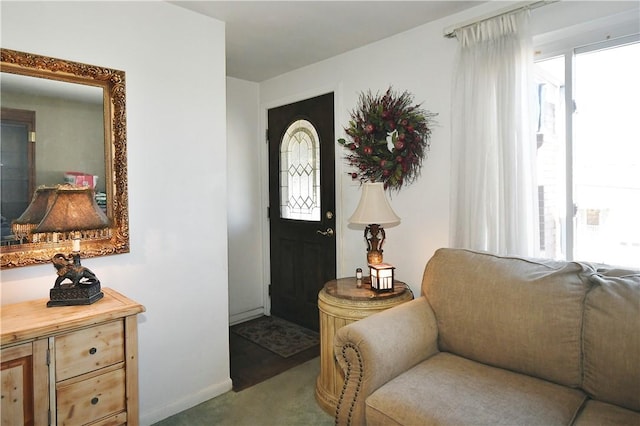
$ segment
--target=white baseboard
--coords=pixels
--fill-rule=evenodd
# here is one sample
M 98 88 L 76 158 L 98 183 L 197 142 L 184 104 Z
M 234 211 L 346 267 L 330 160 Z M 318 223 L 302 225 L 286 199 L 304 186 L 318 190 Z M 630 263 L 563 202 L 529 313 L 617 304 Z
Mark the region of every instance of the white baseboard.
M 187 395 L 183 398 L 172 403 L 161 407 L 150 412 L 140 413 L 140 424 L 144 426 L 153 424 L 157 422 L 165 419 L 173 415 L 188 409 L 225 393 L 232 389 L 232 380 L 228 378 L 222 382 L 214 384 L 196 393 Z
M 263 307 L 258 308 L 236 314 L 230 315 L 229 320 L 229 324 L 230 326 L 260 317 L 266 314 Z

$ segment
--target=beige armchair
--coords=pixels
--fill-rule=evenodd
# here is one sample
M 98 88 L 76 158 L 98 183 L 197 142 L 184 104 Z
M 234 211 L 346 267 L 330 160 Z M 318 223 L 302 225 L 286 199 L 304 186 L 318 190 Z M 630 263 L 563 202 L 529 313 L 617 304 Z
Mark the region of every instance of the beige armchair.
M 529 425 L 640 424 L 640 271 L 622 271 L 575 262 L 561 262 L 498 256 L 466 250 L 439 249 L 426 266 L 420 297 L 341 328 L 334 338 L 334 353 L 345 375 L 345 384 L 338 401 L 336 420 L 337 425 Z

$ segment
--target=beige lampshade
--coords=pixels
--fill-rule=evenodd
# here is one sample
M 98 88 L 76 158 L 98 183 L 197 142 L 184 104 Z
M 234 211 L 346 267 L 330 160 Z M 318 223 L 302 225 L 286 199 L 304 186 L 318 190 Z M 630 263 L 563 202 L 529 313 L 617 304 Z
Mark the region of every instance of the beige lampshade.
M 363 224 L 394 225 L 400 223 L 400 219 L 393 210 L 384 192 L 383 183 L 378 182 L 374 183 L 368 182 L 363 184 L 361 197 L 358 205 L 355 211 L 349 219 L 349 222 L 353 224 Z
M 93 189 L 86 187 L 81 188 L 68 185 L 61 185 L 56 188 L 55 197 L 52 204 L 44 218 L 33 232 L 37 233 L 58 232 L 67 232 L 100 229 L 107 228 L 110 224 L 108 219 L 104 213 L 97 204 L 94 197 Z

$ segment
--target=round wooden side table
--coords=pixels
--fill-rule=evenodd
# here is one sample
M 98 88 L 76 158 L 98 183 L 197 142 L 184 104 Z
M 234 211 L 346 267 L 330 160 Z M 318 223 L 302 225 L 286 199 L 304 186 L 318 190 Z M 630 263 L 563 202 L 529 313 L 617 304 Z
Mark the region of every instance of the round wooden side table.
M 344 375 L 334 356 L 334 337 L 338 329 L 346 325 L 413 299 L 413 294 L 405 283 L 394 280 L 394 291 L 378 293 L 371 289 L 369 277 L 363 277 L 361 287 L 357 287 L 357 281 L 355 277 L 349 277 L 329 281 L 319 293 L 318 302 L 320 321 L 320 372 L 317 379 L 315 392 L 316 400 L 323 410 L 334 416 L 338 399 L 344 383 Z

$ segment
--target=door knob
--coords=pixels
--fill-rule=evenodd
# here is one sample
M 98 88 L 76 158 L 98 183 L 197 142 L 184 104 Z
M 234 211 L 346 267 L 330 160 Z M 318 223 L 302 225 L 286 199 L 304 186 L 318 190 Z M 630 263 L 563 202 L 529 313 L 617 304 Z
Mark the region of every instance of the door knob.
M 331 237 L 334 235 L 334 230 L 331 228 L 327 228 L 327 230 L 325 231 L 317 230 L 316 232 L 324 236 Z

